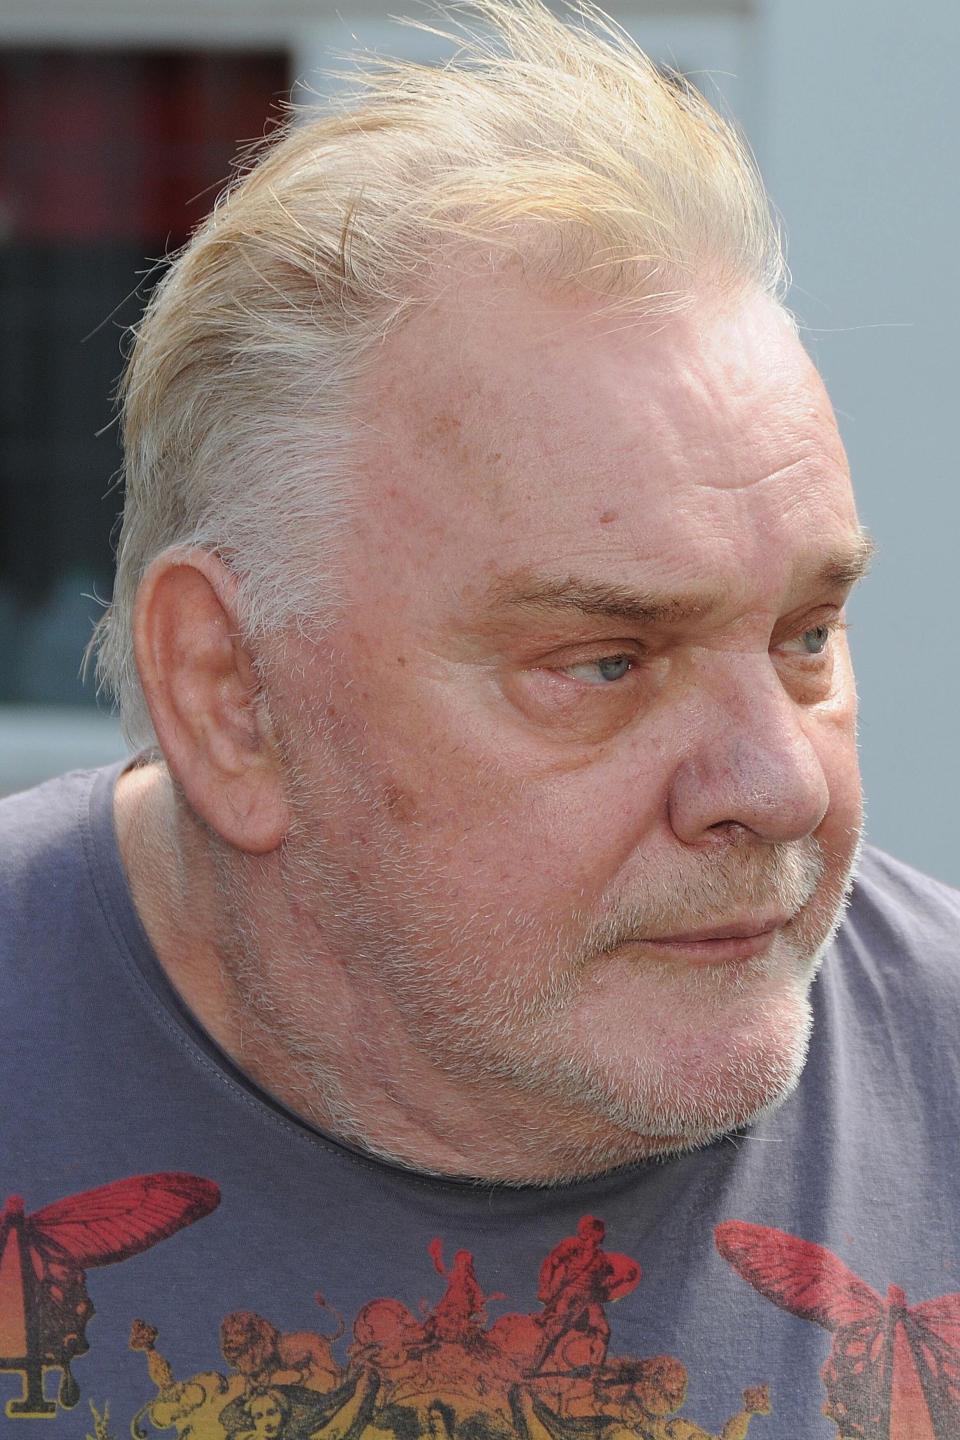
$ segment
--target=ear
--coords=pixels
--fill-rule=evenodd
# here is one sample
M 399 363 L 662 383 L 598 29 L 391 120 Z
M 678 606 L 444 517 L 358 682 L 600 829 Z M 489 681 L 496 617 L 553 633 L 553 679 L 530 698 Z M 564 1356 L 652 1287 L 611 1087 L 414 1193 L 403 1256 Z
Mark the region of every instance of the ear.
M 280 757 L 250 652 L 240 636 L 236 580 L 217 555 L 197 548 L 185 548 L 164 553 L 151 563 L 138 589 L 133 624 L 136 664 L 161 751 L 194 812 L 228 843 L 246 853 L 265 854 L 279 847 L 289 823 Z

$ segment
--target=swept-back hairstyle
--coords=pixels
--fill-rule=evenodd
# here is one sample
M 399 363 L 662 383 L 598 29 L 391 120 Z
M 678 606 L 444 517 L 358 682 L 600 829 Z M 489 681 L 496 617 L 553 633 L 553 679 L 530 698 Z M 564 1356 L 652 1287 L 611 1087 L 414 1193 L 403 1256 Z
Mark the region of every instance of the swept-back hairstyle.
M 152 736 L 133 657 L 131 625 L 135 593 L 148 564 L 167 548 L 191 543 L 218 551 L 239 579 L 243 623 L 251 636 L 289 625 L 319 627 L 336 603 L 336 534 L 350 516 L 350 453 L 357 427 L 352 398 L 383 337 L 429 300 L 454 257 L 481 251 L 487 264 L 519 258 L 532 282 L 586 288 L 604 305 L 662 318 L 689 306 L 703 289 L 780 295 L 785 279 L 778 233 L 752 159 L 733 130 L 682 77 L 660 71 L 610 19 L 583 4 L 564 22 L 537 0 L 480 0 L 441 7 L 460 46 L 453 61 L 440 67 L 359 57 L 357 87 L 306 124 L 289 123 L 227 189 L 155 290 L 137 332 L 121 390 L 125 501 L 114 597 L 95 634 L 99 677 L 117 698 L 128 739 L 141 744 Z

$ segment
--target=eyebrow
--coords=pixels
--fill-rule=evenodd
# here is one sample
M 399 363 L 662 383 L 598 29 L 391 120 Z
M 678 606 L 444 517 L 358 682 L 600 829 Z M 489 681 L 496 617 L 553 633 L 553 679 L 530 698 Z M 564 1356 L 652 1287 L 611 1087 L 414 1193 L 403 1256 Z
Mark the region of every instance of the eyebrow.
M 572 576 L 557 578 L 537 576 L 527 569 L 500 578 L 493 587 L 492 598 L 494 608 L 572 611 L 592 617 L 626 620 L 636 625 L 679 623 L 700 618 L 724 604 L 724 596 L 717 593 L 662 595 L 614 583 L 588 581 Z M 862 529 L 854 542 L 828 552 L 811 578 L 811 587 L 848 590 L 865 577 L 877 550 L 876 542 Z

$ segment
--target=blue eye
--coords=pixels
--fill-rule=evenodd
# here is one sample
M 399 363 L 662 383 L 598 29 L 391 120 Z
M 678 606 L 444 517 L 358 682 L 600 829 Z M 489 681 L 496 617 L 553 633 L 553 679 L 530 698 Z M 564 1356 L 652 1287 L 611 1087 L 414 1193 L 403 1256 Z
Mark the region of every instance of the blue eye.
M 622 656 L 606 657 L 597 662 L 597 670 L 605 681 L 614 681 L 623 677 L 629 670 L 631 666 L 630 657 Z
M 632 656 L 620 654 L 604 657 L 598 660 L 586 662 L 564 668 L 563 673 L 588 684 L 602 685 L 620 680 L 632 669 L 634 662 Z
M 806 643 L 808 637 L 811 636 L 821 637 L 818 648 L 814 649 L 808 649 L 808 653 L 815 655 L 819 655 L 823 653 L 829 640 L 831 632 L 831 628 L 825 625 L 821 625 L 813 628 L 805 632 L 801 638 Z
M 849 629 L 849 625 L 838 618 L 827 622 L 803 632 L 790 643 L 800 645 L 805 656 L 811 658 L 821 658 L 826 654 L 831 639 L 841 631 Z

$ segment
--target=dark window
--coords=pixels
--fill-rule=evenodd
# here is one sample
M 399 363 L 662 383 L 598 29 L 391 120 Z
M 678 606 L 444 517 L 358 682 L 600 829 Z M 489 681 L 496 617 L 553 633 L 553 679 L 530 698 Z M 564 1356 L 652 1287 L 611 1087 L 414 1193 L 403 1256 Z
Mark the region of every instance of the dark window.
M 0 642 L 0 701 L 69 702 L 93 700 L 92 684 L 82 688 L 77 673 L 98 605 L 84 596 L 109 597 L 112 581 L 111 536 L 122 498 L 110 487 L 120 461 L 110 399 L 121 371 L 121 333 L 137 317 L 165 256 L 178 247 L 212 204 L 240 147 L 268 131 L 289 83 L 284 54 L 8 51 L 0 53 Z

